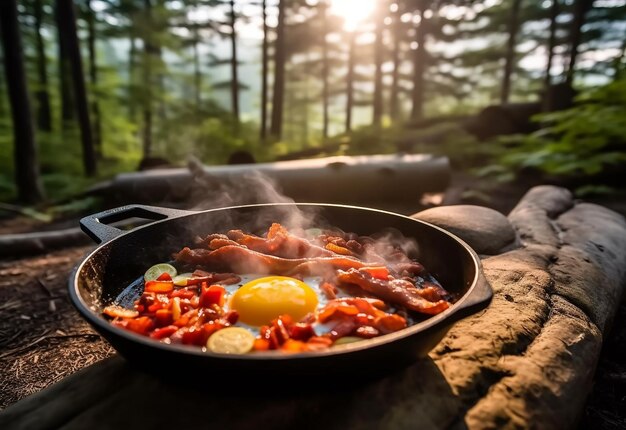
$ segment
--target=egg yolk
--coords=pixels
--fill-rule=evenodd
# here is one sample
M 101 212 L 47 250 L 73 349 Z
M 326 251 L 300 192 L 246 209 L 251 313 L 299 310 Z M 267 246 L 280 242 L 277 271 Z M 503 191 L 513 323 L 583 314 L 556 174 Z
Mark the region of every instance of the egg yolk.
M 231 308 L 239 312 L 239 320 L 246 324 L 257 326 L 268 324 L 272 320 L 283 314 L 288 314 L 297 321 L 316 309 L 318 302 L 317 296 L 313 289 L 301 281 L 290 277 L 272 276 L 254 280 L 245 284 L 234 293 L 230 304 Z

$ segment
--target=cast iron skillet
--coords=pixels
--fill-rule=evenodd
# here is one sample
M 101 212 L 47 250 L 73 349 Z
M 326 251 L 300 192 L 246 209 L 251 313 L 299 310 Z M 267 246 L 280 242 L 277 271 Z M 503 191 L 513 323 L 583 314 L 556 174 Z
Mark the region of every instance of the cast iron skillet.
M 455 236 L 433 225 L 407 217 L 374 209 L 329 204 L 262 204 L 194 212 L 138 205 L 125 206 L 82 218 L 80 227 L 101 246 L 89 254 L 76 268 L 69 280 L 70 298 L 80 313 L 113 347 L 131 362 L 150 370 L 178 368 L 203 374 L 215 374 L 216 369 L 225 374 L 251 374 L 270 377 L 290 375 L 354 373 L 374 373 L 405 365 L 426 354 L 439 342 L 454 322 L 487 306 L 492 296 L 492 291 L 483 274 L 478 256 L 469 246 Z M 397 229 L 405 236 L 416 240 L 419 248 L 418 260 L 436 277 L 447 290 L 460 298 L 445 312 L 398 332 L 369 340 L 332 348 L 325 352 L 284 354 L 270 352 L 236 356 L 202 352 L 192 347 L 164 344 L 113 326 L 102 315 L 100 310 L 117 298 L 129 296 L 129 285 L 155 263 L 169 260 L 172 253 L 193 242 L 195 236 L 241 228 L 252 232 L 265 230 L 272 221 L 288 225 L 304 220 L 310 220 L 315 227 L 331 226 L 365 235 L 378 233 L 387 228 Z M 128 232 L 122 231 L 107 224 L 132 217 L 145 218 L 156 221 Z M 139 290 L 131 294 L 139 295 L 142 288 L 139 284 Z

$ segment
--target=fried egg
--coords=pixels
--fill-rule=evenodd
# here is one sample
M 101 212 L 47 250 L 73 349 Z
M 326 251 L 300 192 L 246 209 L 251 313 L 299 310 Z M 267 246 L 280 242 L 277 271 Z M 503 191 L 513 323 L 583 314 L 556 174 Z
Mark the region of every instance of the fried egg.
M 225 308 L 229 310 L 236 310 L 239 315 L 239 320 L 235 325 L 244 327 L 258 335 L 260 326 L 269 324 L 274 319 L 281 315 L 288 314 L 297 322 L 308 314 L 320 309 L 328 303 L 328 299 L 319 286 L 323 283 L 322 277 L 305 277 L 301 280 L 295 278 L 283 276 L 271 276 L 256 274 L 239 275 L 241 280 L 238 284 L 224 285 L 228 295 Z M 329 330 L 320 324 L 314 324 L 318 334 Z

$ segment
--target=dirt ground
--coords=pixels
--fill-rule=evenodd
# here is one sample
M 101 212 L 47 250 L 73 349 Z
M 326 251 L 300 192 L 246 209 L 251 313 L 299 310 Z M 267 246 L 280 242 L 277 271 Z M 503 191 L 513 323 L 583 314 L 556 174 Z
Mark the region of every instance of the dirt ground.
M 114 350 L 88 327 L 78 315 L 69 301 L 66 284 L 70 270 L 91 247 L 79 247 L 56 251 L 46 255 L 13 260 L 0 261 L 0 409 L 44 388 L 81 368 L 114 354 Z M 596 374 L 594 387 L 581 418 L 581 429 L 613 430 L 626 428 L 626 303 L 622 303 L 614 323 L 612 332 L 607 336 Z M 426 195 L 420 201 L 381 205 L 381 208 L 409 214 L 434 205 L 445 204 L 476 204 L 494 208 L 506 215 L 533 184 L 529 181 L 505 185 L 495 184 L 460 174 L 454 174 L 451 186 L 445 194 Z M 46 225 L 25 217 L 0 218 L 0 234 L 24 232 L 76 226 L 77 219 L 66 219 L 55 225 Z M 626 193 L 587 200 L 610 208 L 626 216 Z

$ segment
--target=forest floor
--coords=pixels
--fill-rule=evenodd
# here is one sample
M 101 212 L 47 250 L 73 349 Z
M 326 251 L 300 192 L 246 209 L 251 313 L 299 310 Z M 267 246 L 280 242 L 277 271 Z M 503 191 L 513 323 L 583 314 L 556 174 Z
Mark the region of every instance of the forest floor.
M 612 331 L 605 341 L 595 377 L 593 390 L 581 415 L 580 428 L 610 430 L 626 428 L 626 333 L 626 302 L 623 302 L 616 316 Z M 492 208 L 506 214 L 510 212 L 527 190 L 538 183 L 532 178 L 506 184 L 499 184 L 462 173 L 454 173 L 450 186 L 445 193 L 424 196 L 421 201 L 388 206 L 383 209 L 409 214 L 434 205 L 475 204 Z M 55 313 L 57 319 L 54 327 L 61 327 L 52 333 L 43 332 L 42 322 L 28 317 L 21 307 L 22 317 L 20 333 L 30 339 L 26 344 L 19 342 L 29 360 L 46 360 L 46 355 L 56 349 L 61 341 L 66 352 L 58 364 L 62 368 L 64 363 L 73 366 L 83 367 L 88 362 L 94 362 L 112 354 L 113 350 L 96 341 L 99 348 L 87 357 L 83 355 L 85 344 L 94 342 L 86 323 L 66 320 L 67 312 Z M 8 261 L 0 262 L 0 273 L 8 277 L 0 285 L 0 298 L 3 294 L 2 287 L 16 282 L 20 276 L 31 271 L 39 273 L 36 284 L 23 286 L 27 297 L 37 292 L 42 293 L 41 300 L 32 300 L 32 315 L 41 314 L 41 307 L 57 306 L 60 311 L 70 311 L 69 301 L 61 299 L 65 294 L 65 279 L 58 276 L 60 266 L 68 270 L 88 248 L 76 248 L 63 252 L 62 261 L 57 261 L 56 253 L 12 262 Z M 49 366 L 33 366 L 30 371 L 41 371 L 40 375 L 34 374 L 27 377 L 28 387 L 14 387 L 7 378 L 20 373 L 20 368 L 15 368 L 15 355 L 21 352 L 11 348 L 10 343 L 0 342 L 0 362 L 4 358 L 14 363 L 6 368 L 0 386 L 0 409 L 26 395 L 44 388 L 39 382 L 50 378 Z M 77 226 L 78 217 L 70 217 L 51 223 L 46 223 L 22 216 L 0 218 L 0 234 L 17 233 L 68 228 Z M 626 217 L 626 189 L 614 195 L 583 199 L 612 209 Z M 5 297 L 0 307 L 0 333 L 11 331 L 8 325 L 13 325 L 8 317 L 12 303 L 27 298 L 21 297 Z M 12 263 L 24 267 L 16 272 L 11 272 Z M 35 350 L 28 347 L 33 342 L 44 346 Z M 50 383 L 56 380 L 53 374 Z

